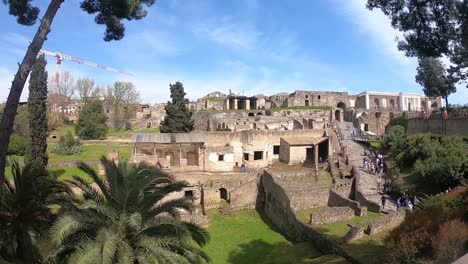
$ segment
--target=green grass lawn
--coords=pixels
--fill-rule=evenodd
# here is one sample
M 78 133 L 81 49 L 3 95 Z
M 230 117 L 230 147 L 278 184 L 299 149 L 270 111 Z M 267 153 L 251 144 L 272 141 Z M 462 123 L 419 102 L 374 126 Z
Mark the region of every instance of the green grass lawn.
M 111 137 L 126 138 L 131 137 L 132 133 L 133 135 L 132 131 L 122 129 L 118 130 L 114 129 L 109 129 L 106 136 L 107 138 Z
M 144 128 L 146 129 L 142 129 L 134 131 L 134 133 L 160 133 L 160 129 L 158 128 Z
M 347 244 L 342 244 L 343 249 L 349 254 L 358 260 L 362 263 L 384 263 L 386 251 L 384 243 L 384 238 L 389 233 L 385 231 L 371 236 L 366 235 L 361 239 L 353 241 Z M 350 229 L 349 225 L 354 226 L 359 223 L 363 223 L 370 220 L 381 216 L 381 214 L 372 212 L 368 212 L 365 216 L 359 217 L 354 217 L 353 219 L 334 223 L 317 226 L 315 229 L 325 235 L 338 242 L 340 242 Z
M 211 211 L 212 222 L 208 228 L 211 239 L 209 243 L 203 249 L 212 259 L 212 263 L 229 263 L 238 264 L 251 263 L 255 264 L 268 263 L 324 263 L 323 259 L 329 259 L 331 263 L 345 263 L 341 257 L 335 256 L 323 256 L 309 243 L 292 244 L 280 234 L 273 229 L 269 223 L 265 223 L 257 211 L 250 210 L 246 211 L 235 212 L 232 216 L 222 216 L 216 211 Z
M 130 154 L 130 145 L 99 145 L 91 144 L 89 145 L 85 145 L 84 148 L 85 150 L 79 154 L 75 155 L 59 155 L 51 152 L 54 146 L 50 145 L 48 146 L 49 156 L 49 163 L 55 162 L 64 161 L 97 161 L 103 155 L 107 156 L 108 151 L 113 150 L 118 150 L 121 158 L 128 158 Z
M 83 176 L 86 182 L 91 182 L 91 179 L 83 172 L 77 168 L 75 167 L 71 167 L 63 168 L 51 167 L 53 168 L 49 168 L 49 169 L 53 176 L 62 181 L 65 180 L 71 180 L 73 175 L 74 176 Z M 11 179 L 12 178 L 11 167 L 6 167 L 5 174 L 5 175 L 7 179 Z M 95 170 L 97 170 L 97 167 L 94 167 Z
M 316 230 L 325 235 L 336 241 L 340 241 L 347 233 L 351 227 L 348 225 L 354 226 L 359 223 L 365 222 L 371 219 L 377 218 L 382 216 L 381 214 L 372 212 L 368 212 L 367 214 L 361 217 L 357 217 L 357 216 L 352 219 L 328 224 L 320 225 L 315 228 Z

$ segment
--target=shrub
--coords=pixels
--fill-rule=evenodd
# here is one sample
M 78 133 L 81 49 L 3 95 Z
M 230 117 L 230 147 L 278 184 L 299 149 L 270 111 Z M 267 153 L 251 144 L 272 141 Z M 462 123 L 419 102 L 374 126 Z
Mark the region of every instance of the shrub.
M 80 112 L 78 121 L 76 127 L 75 126 L 76 133 L 80 138 L 85 140 L 92 139 L 105 139 L 108 129 L 106 122 L 108 118 L 104 112 L 103 107 L 101 102 L 97 100 L 88 100 Z
M 13 134 L 10 139 L 10 141 L 8 147 L 8 155 L 15 155 L 24 156 L 26 152 L 27 146 L 27 141 L 22 137 L 18 135 Z
M 70 131 L 64 136 L 61 136 L 57 145 L 54 149 L 53 152 L 57 154 L 64 155 L 72 155 L 81 153 L 84 149 L 83 145 L 77 137 L 76 140 Z
M 438 263 L 450 263 L 454 261 L 458 258 L 462 256 L 466 251 L 466 244 L 468 241 L 468 225 L 459 219 L 455 219 L 444 223 L 441 225 L 439 230 L 432 240 L 432 244 L 434 256 Z

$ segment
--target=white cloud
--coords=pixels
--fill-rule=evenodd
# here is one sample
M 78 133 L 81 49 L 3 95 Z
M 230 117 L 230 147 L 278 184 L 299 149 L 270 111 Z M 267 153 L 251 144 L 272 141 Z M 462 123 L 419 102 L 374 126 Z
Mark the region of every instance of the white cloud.
M 390 19 L 382 13 L 378 8 L 371 11 L 366 8 L 366 0 L 347 0 L 345 1 L 337 1 L 340 5 L 344 5 L 343 10 L 347 15 L 351 17 L 353 23 L 357 25 L 363 34 L 369 35 L 377 48 L 383 49 L 387 55 L 402 64 L 409 64 L 411 61 L 403 52 L 398 50 L 396 38 L 401 38 L 403 34 L 391 26 Z
M 257 44 L 260 37 L 261 33 L 249 25 L 245 25 L 233 22 L 231 18 L 225 17 L 226 18 L 217 19 L 210 22 L 200 23 L 193 26 L 192 31 L 195 35 L 201 38 L 207 37 L 209 39 L 215 42 L 233 47 L 248 49 L 253 48 Z

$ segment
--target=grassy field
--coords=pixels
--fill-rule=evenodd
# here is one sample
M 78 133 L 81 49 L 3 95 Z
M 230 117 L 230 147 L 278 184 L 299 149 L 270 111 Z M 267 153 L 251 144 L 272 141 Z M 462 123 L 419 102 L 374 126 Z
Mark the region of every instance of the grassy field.
M 71 180 L 73 175 L 74 176 L 83 176 L 83 177 L 87 182 L 91 182 L 91 179 L 83 172 L 77 168 L 75 167 L 62 168 L 52 167 L 53 168 L 49 168 L 49 169 L 53 176 L 57 178 L 59 180 Z M 6 167 L 5 174 L 5 175 L 7 179 L 11 179 L 12 178 L 11 167 Z M 96 166 L 93 168 L 97 170 Z
M 121 158 L 128 158 L 130 154 L 130 145 L 97 145 L 84 145 L 85 150 L 79 154 L 75 155 L 59 155 L 51 152 L 53 147 L 54 146 L 48 145 L 49 157 L 49 163 L 55 162 L 64 161 L 97 161 L 103 155 L 107 155 L 108 151 L 113 150 L 118 150 Z
M 135 133 L 160 133 L 160 129 L 158 128 L 144 128 L 146 129 L 136 130 Z
M 353 241 L 347 244 L 342 245 L 343 249 L 349 254 L 354 257 L 362 263 L 380 263 L 384 262 L 386 251 L 384 243 L 384 239 L 388 232 L 383 232 L 378 234 L 370 236 L 366 235 L 361 239 Z M 372 212 L 368 212 L 365 216 L 359 217 L 354 217 L 353 219 L 329 224 L 321 225 L 315 228 L 316 230 L 325 235 L 338 242 L 345 236 L 352 226 L 354 226 L 359 223 L 363 223 L 381 216 L 381 214 Z
M 255 264 L 268 263 L 346 263 L 341 257 L 328 255 L 323 257 L 310 243 L 302 243 L 294 245 L 287 240 L 280 234 L 274 230 L 268 222 L 264 222 L 257 211 L 251 210 L 247 211 L 236 212 L 231 216 L 223 216 L 215 211 L 211 211 L 212 222 L 208 228 L 211 239 L 208 245 L 203 249 L 212 259 L 212 263 L 229 263 L 238 264 L 251 263 Z

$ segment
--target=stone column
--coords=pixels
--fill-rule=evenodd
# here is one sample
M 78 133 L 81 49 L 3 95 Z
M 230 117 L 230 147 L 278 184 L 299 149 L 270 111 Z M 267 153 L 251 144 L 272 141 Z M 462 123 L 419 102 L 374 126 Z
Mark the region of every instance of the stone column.
M 319 153 L 319 144 L 315 144 L 317 145 L 314 145 L 314 162 L 316 171 L 320 170 L 319 169 L 319 157 L 318 159 Z
M 224 109 L 229 110 L 230 108 L 230 100 L 228 97 L 225 101 L 227 102 L 225 104 L 226 108 Z
M 246 99 L 245 102 L 245 109 L 250 110 L 250 99 Z
M 366 110 L 369 110 L 370 106 L 369 97 L 369 95 L 366 91 L 365 98 Z
M 234 108 L 232 109 L 238 109 L 238 99 L 234 99 Z

